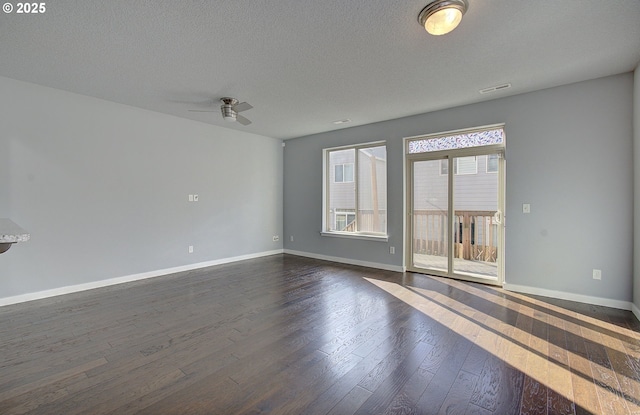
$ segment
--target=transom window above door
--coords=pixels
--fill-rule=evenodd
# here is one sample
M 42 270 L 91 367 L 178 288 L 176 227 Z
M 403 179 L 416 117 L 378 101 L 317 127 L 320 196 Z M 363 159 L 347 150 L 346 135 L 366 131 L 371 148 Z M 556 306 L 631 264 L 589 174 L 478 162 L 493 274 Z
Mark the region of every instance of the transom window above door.
M 407 141 L 407 154 L 416 154 L 440 151 L 479 147 L 493 145 L 504 145 L 504 129 L 502 125 L 498 127 L 485 127 L 481 129 L 464 131 L 464 132 L 441 133 L 413 138 Z

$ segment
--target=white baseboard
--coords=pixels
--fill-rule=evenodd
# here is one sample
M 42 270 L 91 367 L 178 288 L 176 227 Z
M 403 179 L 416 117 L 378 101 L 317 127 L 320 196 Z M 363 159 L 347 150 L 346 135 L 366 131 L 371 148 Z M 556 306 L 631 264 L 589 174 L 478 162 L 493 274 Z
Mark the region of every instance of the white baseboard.
M 283 253 L 299 256 L 341 263 L 385 270 L 399 272 L 403 272 L 404 270 L 402 266 L 398 266 L 386 264 L 363 261 L 346 258 L 322 255 L 308 252 L 285 249 Z
M 9 297 L 0 298 L 0 306 L 4 306 L 14 304 L 57 296 L 72 293 L 124 283 L 192 270 L 234 262 L 278 254 L 283 254 L 283 249 L 268 251 L 208 261 L 141 273 L 81 284 L 30 293 Z
M 542 296 L 565 300 L 603 306 L 625 310 L 632 310 L 632 303 L 628 301 L 617 300 L 571 293 L 534 287 L 505 283 L 503 287 L 505 290 L 522 293 Z
M 639 321 L 640 319 L 640 309 L 633 303 L 631 303 L 631 309 L 633 313 L 636 317 Z

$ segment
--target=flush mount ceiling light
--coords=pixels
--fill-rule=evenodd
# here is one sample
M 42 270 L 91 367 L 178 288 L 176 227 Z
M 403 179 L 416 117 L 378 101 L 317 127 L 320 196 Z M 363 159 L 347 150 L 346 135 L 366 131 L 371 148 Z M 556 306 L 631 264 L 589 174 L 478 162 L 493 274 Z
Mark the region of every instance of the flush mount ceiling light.
M 462 17 L 468 8 L 468 4 L 466 0 L 436 0 L 426 6 L 420 13 L 418 17 L 418 21 L 425 29 L 429 33 L 433 35 L 443 35 L 452 31 L 458 26 L 462 19 Z

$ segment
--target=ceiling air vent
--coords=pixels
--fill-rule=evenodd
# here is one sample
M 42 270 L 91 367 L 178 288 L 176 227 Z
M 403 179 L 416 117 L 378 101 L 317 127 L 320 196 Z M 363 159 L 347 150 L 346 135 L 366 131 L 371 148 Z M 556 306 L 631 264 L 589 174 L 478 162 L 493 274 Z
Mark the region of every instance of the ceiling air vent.
M 507 84 L 503 84 L 491 87 L 486 88 L 479 90 L 480 94 L 485 94 L 495 92 L 502 90 L 507 89 L 511 87 L 511 83 L 505 83 Z

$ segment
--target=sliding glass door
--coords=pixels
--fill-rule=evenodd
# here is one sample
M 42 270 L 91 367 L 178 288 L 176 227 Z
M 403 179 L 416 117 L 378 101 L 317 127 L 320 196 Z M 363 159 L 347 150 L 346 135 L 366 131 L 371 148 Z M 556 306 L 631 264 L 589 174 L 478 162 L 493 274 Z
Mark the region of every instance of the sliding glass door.
M 494 284 L 503 284 L 504 222 L 503 218 L 504 190 L 504 136 L 499 144 L 448 148 L 407 154 L 407 241 L 408 245 L 406 263 L 409 270 Z
M 498 279 L 498 253 L 500 249 L 501 217 L 499 187 L 499 154 L 487 154 L 483 155 L 453 158 L 453 164 L 459 168 L 452 171 L 453 183 L 453 236 L 454 250 L 453 273 L 480 278 Z
M 412 261 L 414 266 L 421 269 L 448 273 L 450 232 L 448 207 L 449 203 L 449 187 L 447 174 L 441 175 L 441 166 L 448 164 L 448 158 L 431 160 L 418 161 L 412 162 L 412 174 L 413 180 L 411 189 L 413 197 L 412 201 Z

